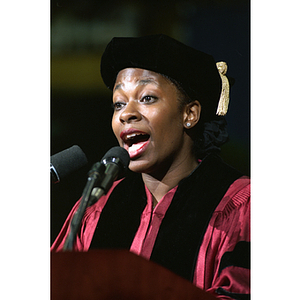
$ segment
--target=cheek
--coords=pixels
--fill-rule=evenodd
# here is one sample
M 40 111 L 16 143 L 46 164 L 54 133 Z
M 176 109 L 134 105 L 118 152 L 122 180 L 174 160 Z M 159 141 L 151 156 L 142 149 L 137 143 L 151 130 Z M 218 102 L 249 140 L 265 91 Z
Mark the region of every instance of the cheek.
M 118 126 L 117 117 L 114 115 L 116 114 L 114 114 L 111 121 L 111 126 L 114 134 L 119 141 L 119 135 L 120 135 L 118 131 Z
M 156 134 L 163 139 L 167 139 L 168 140 L 172 139 L 175 134 L 179 137 L 180 133 L 183 132 L 183 125 L 182 118 L 181 114 L 176 111 L 172 113 L 165 113 L 168 111 L 167 109 L 162 112 L 157 112 L 153 114 L 151 120 L 152 120 L 151 125 L 153 128 Z

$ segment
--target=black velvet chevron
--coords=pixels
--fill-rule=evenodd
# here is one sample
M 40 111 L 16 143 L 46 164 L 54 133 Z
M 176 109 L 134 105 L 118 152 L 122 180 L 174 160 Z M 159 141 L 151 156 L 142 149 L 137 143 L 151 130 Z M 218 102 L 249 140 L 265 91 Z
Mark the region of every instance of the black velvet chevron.
M 205 232 L 213 212 L 220 201 L 233 181 L 240 177 L 242 174 L 224 163 L 221 158 L 215 155 L 209 155 L 204 159 L 196 170 L 187 178 L 183 179 L 180 183 L 169 208 L 163 220 L 152 252 L 151 259 L 162 265 L 181 276 L 192 282 L 199 250 Z
M 138 229 L 140 222 L 141 215 L 147 203 L 145 188 L 140 174 L 132 173 L 131 171 L 128 176 L 114 189 L 102 212 L 96 228 L 90 248 L 97 248 L 103 249 L 107 248 L 122 249 L 130 249 L 133 240 L 136 232 Z
M 236 245 L 233 251 L 224 253 L 224 255 L 222 256 L 219 268 L 219 273 L 221 273 L 221 271 L 227 267 L 232 266 L 240 267 L 250 269 L 250 242 L 243 241 L 239 241 Z

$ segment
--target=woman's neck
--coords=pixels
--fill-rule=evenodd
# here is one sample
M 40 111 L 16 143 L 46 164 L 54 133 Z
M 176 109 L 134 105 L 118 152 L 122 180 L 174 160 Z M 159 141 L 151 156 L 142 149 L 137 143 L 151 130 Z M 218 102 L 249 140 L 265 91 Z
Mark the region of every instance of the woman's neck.
M 148 174 L 142 173 L 142 177 L 145 184 L 151 193 L 153 197 L 153 207 L 163 198 L 165 194 L 173 188 L 178 185 L 181 180 L 186 177 L 198 166 L 199 162 L 194 158 L 189 161 L 184 161 L 179 164 L 175 167 L 174 166 L 168 170 L 162 178 Z

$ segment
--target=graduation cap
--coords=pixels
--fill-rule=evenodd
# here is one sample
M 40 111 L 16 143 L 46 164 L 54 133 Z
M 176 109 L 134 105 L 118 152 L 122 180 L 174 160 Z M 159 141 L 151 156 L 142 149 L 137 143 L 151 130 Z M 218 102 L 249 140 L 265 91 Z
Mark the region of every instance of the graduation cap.
M 119 71 L 126 68 L 139 68 L 148 70 L 165 75 L 179 83 L 189 97 L 193 100 L 198 100 L 201 105 L 201 120 L 208 121 L 212 119 L 217 115 L 225 115 L 227 111 L 229 99 L 229 82 L 226 76 L 227 66 L 224 62 L 216 63 L 212 56 L 188 46 L 172 38 L 162 34 L 140 37 L 114 37 L 107 46 L 101 60 L 101 74 L 104 82 L 107 87 L 112 90 Z

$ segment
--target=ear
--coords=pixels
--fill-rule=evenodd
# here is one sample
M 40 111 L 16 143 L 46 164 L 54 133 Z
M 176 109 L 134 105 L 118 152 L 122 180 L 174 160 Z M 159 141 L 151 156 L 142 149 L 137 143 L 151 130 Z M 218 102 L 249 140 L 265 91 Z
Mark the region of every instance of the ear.
M 200 118 L 201 110 L 201 106 L 198 100 L 196 100 L 187 104 L 186 105 L 183 110 L 183 124 L 185 128 L 189 129 L 195 126 L 198 122 Z

